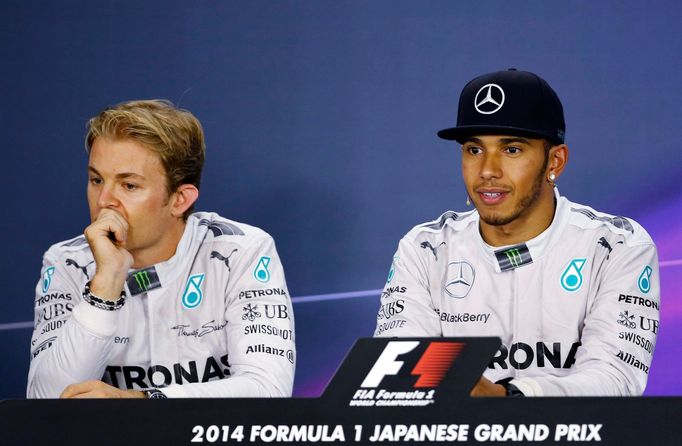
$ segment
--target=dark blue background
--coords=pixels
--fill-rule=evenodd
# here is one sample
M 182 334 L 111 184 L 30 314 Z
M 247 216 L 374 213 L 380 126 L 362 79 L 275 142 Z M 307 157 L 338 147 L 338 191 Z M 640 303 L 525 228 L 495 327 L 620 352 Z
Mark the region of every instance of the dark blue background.
M 435 218 L 446 209 L 463 209 L 465 196 L 459 172 L 459 148 L 436 137 L 434 131 L 454 124 L 458 94 L 465 82 L 481 73 L 512 67 L 534 71 L 549 81 L 564 102 L 571 161 L 559 184 L 562 194 L 603 211 L 633 217 L 656 228 L 652 233 L 661 251 L 664 302 L 661 335 L 649 386 L 655 394 L 682 393 L 682 386 L 670 371 L 680 354 L 682 307 L 679 277 L 681 206 L 672 214 L 664 211 L 678 201 L 682 155 L 679 144 L 682 3 L 674 1 L 570 1 L 228 1 L 78 1 L 50 2 L 4 0 L 0 6 L 0 120 L 4 158 L 3 217 L 0 221 L 2 292 L 0 324 L 30 321 L 42 254 L 51 243 L 77 235 L 89 223 L 85 197 L 86 155 L 82 145 L 86 120 L 107 105 L 137 98 L 167 98 L 194 112 L 206 128 L 208 151 L 199 208 L 262 227 L 275 237 L 293 297 L 381 288 L 398 240 L 412 225 Z M 295 305 L 299 354 L 296 395 L 315 394 L 326 381 L 355 337 L 372 335 L 377 296 Z M 0 399 L 24 394 L 31 329 L 0 329 Z

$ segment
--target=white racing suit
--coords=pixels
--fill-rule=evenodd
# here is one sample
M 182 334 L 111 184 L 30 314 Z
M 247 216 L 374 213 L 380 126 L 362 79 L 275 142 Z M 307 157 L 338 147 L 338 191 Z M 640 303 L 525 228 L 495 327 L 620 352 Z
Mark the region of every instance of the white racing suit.
M 102 380 L 121 389 L 161 388 L 168 397 L 286 397 L 292 394 L 295 360 L 294 323 L 291 303 L 282 268 L 272 237 L 260 229 L 225 219 L 213 213 L 195 213 L 190 216 L 175 255 L 167 261 L 130 273 L 125 285 L 126 303 L 119 311 L 108 311 L 97 308 L 84 301 L 82 295 L 86 282 L 94 276 L 96 267 L 89 245 L 83 236 L 53 245 L 44 255 L 42 277 L 36 288 L 35 319 L 27 393 L 28 398 L 57 398 L 67 385 L 88 380 Z
M 483 375 L 494 382 L 507 378 L 527 396 L 592 395 L 641 395 L 645 389 L 659 324 L 659 274 L 656 248 L 647 232 L 633 220 L 604 214 L 561 197 L 557 194 L 556 212 L 551 226 L 535 238 L 519 245 L 494 248 L 485 243 L 479 232 L 479 214 L 475 211 L 464 213 L 445 212 L 440 219 L 414 227 L 400 242 L 382 295 L 375 336 L 392 337 L 431 336 L 499 336 L 503 344 Z

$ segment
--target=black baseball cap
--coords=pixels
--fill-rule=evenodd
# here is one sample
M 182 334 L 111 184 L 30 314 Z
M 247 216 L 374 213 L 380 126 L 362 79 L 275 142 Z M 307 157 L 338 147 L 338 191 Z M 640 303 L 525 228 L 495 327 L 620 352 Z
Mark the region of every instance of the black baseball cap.
M 455 140 L 461 143 L 471 136 L 491 134 L 504 134 L 545 138 L 553 144 L 560 144 L 564 143 L 565 124 L 562 104 L 555 92 L 544 79 L 533 73 L 512 69 L 494 72 L 477 77 L 465 85 L 460 96 L 456 127 L 439 130 L 438 137 L 448 140 Z

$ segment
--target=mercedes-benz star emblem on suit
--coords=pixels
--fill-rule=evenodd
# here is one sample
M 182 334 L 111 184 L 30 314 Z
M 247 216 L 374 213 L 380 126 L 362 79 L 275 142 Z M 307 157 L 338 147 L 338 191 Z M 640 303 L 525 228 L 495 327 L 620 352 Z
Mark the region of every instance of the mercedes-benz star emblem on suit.
M 475 280 L 475 269 L 467 262 L 464 261 L 460 262 L 452 262 L 448 264 L 446 275 L 446 280 L 444 286 L 445 293 L 454 298 L 463 298 L 467 296 Z
M 496 84 L 490 83 L 492 84 L 487 84 L 480 88 L 475 97 L 474 104 L 477 111 L 482 114 L 493 114 L 501 109 L 505 101 L 505 94 L 501 87 Z

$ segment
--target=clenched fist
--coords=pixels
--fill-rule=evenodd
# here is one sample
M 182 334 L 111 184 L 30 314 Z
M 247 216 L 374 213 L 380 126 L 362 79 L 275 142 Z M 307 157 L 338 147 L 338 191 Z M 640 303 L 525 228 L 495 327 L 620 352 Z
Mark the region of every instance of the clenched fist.
M 84 234 L 90 246 L 97 267 L 96 273 L 91 282 L 90 290 L 93 294 L 107 300 L 115 302 L 119 299 L 127 274 L 133 263 L 133 257 L 126 249 L 126 241 L 129 224 L 122 215 L 111 209 L 103 209 L 99 214 L 94 222 L 85 229 Z

